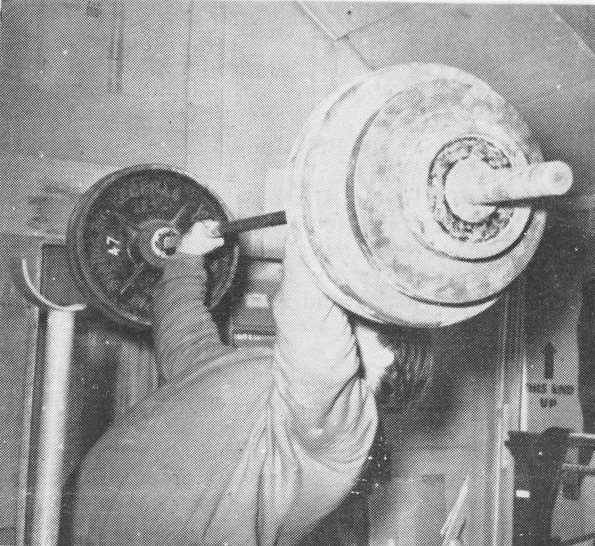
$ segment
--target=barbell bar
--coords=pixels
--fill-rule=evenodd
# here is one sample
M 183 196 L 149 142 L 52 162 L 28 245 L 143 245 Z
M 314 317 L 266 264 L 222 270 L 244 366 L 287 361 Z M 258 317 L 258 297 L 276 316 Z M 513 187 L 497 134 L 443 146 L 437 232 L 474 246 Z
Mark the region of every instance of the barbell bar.
M 546 197 L 564 195 L 572 186 L 572 171 L 568 165 L 560 161 L 551 161 L 532 165 L 519 169 L 503 169 L 496 171 L 482 165 L 477 165 L 449 174 L 454 180 L 450 185 L 449 204 L 453 207 L 460 207 L 463 200 L 466 207 L 497 204 L 504 204 Z M 284 210 L 234 220 L 221 222 L 212 229 L 211 237 L 223 237 L 249 231 L 287 224 L 287 218 Z M 172 235 L 164 240 L 164 249 L 174 249 L 179 243 L 181 235 Z
M 242 219 L 221 222 L 215 225 L 210 235 L 213 237 L 221 237 L 233 235 L 244 232 L 282 225 L 286 224 L 287 221 L 285 211 L 279 211 L 253 216 Z M 177 247 L 181 239 L 181 234 L 174 234 L 164 239 L 163 244 L 164 248 L 171 251 Z
M 542 197 L 563 195 L 573 183 L 570 167 L 561 161 L 544 161 L 539 147 L 515 109 L 477 77 L 443 65 L 415 63 L 388 67 L 367 75 L 337 91 L 312 113 L 295 143 L 286 170 L 289 193 L 285 210 L 238 220 L 232 218 L 221 199 L 187 173 L 165 165 L 140 165 L 109 174 L 86 193 L 72 215 L 66 239 L 73 276 L 87 298 L 117 321 L 139 328 L 150 328 L 151 290 L 183 235 L 195 221 L 215 220 L 214 236 L 225 236 L 226 244 L 206 258 L 210 287 L 206 302 L 211 309 L 219 303 L 231 285 L 237 266 L 239 247 L 237 233 L 287 223 L 289 233 L 320 288 L 339 305 L 369 320 L 418 327 L 437 327 L 465 320 L 488 308 L 526 267 L 538 247 L 547 220 Z
M 512 203 L 516 201 L 535 199 L 542 197 L 559 196 L 565 194 L 572 185 L 573 180 L 571 168 L 563 161 L 551 161 L 532 164 L 516 169 L 492 169 L 483 162 L 479 161 L 460 162 L 448 175 L 447 197 L 449 190 L 471 205 L 484 205 Z

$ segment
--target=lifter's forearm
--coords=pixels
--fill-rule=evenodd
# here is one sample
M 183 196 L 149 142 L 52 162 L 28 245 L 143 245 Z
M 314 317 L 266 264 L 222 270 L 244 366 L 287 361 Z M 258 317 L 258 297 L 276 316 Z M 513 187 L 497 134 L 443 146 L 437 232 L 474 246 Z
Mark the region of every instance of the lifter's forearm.
M 300 410 L 302 417 L 309 414 L 313 421 L 323 420 L 341 392 L 359 372 L 359 363 L 354 336 L 346 312 L 320 291 L 298 253 L 297 247 L 290 241 L 286 249 L 283 282 L 274 306 L 277 329 L 277 341 L 275 349 L 276 369 L 281 385 Z
M 179 253 L 165 266 L 162 278 L 156 287 L 153 297 L 153 331 L 158 365 L 163 376 L 167 380 L 192 366 L 198 366 L 233 350 L 221 342 L 217 329 L 204 303 L 206 291 L 206 274 L 203 257 Z

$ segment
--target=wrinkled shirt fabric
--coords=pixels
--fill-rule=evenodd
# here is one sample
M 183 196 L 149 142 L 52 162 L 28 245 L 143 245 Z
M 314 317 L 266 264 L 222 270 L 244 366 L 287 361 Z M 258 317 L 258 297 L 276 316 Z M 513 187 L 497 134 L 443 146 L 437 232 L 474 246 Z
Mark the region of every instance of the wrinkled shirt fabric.
M 75 506 L 73 533 L 76 546 L 265 546 L 294 544 L 341 501 L 353 486 L 365 461 L 376 431 L 377 415 L 372 393 L 362 379 L 355 339 L 346 313 L 318 290 L 293 246 L 289 244 L 284 264 L 284 279 L 273 306 L 277 332 L 275 348 L 233 348 L 222 344 L 212 319 L 204 304 L 206 275 L 201 257 L 179 254 L 166 267 L 154 294 L 154 340 L 158 366 L 166 383 L 138 404 L 102 436 L 86 457 L 80 473 Z

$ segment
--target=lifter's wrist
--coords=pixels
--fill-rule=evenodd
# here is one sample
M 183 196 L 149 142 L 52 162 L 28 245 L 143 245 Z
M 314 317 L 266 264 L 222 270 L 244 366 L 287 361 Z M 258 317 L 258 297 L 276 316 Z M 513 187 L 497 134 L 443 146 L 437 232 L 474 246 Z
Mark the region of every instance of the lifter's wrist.
M 176 251 L 176 253 L 168 259 L 163 269 L 163 272 L 161 280 L 166 281 L 173 278 L 184 277 L 206 277 L 206 274 L 204 266 L 205 262 L 204 256 Z

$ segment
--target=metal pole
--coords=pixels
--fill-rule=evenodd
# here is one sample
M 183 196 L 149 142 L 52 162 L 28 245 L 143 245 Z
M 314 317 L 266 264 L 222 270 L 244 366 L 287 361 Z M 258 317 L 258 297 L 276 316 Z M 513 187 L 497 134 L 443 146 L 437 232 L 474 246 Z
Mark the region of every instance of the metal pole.
M 42 402 L 38 453 L 37 458 L 33 510 L 33 519 L 31 527 L 31 546 L 58 546 L 61 505 L 62 473 L 65 445 L 69 377 L 74 335 L 75 318 L 76 312 L 85 309 L 85 304 L 75 304 L 67 306 L 60 306 L 46 299 L 35 287 L 29 275 L 26 260 L 22 260 L 13 264 L 12 273 L 15 284 L 24 297 L 39 307 L 48 311 Z
M 48 313 L 48 324 L 47 331 L 39 444 L 39 450 L 34 502 L 34 512 L 32 528 L 32 546 L 53 546 L 57 544 L 60 518 L 61 502 L 62 475 L 66 430 L 68 385 L 74 334 L 75 312 L 50 309 Z
M 563 471 L 577 473 L 584 476 L 595 476 L 595 467 L 592 467 L 584 465 L 580 465 L 569 463 L 563 463 L 562 468 Z

